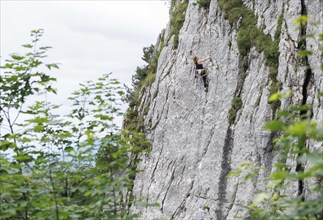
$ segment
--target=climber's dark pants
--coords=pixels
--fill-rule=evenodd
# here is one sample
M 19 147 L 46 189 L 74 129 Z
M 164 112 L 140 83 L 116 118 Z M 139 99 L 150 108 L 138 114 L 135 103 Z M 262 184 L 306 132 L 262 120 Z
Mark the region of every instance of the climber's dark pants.
M 208 86 L 207 75 L 205 74 L 203 75 L 202 76 L 203 81 L 204 83 L 204 87 L 207 88 Z
M 201 75 L 204 83 L 204 87 L 207 88 L 208 86 L 207 75 L 204 69 L 198 69 L 197 72 L 198 75 Z
M 197 74 L 201 75 L 204 83 L 204 87 L 206 88 L 210 85 L 209 84 L 207 80 L 206 73 L 204 69 L 198 69 L 197 72 Z

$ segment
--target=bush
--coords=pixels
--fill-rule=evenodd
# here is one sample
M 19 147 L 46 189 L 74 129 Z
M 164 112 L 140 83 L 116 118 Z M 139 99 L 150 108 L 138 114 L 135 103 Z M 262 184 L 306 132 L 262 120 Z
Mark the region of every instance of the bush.
M 199 6 L 200 7 L 204 8 L 205 9 L 209 9 L 211 0 L 198 0 L 197 3 Z
M 174 35 L 173 44 L 173 49 L 177 49 L 179 44 L 179 35 Z
M 250 31 L 249 29 L 245 29 L 238 32 L 237 39 L 237 43 L 239 51 L 239 52 L 243 57 L 248 55 L 252 46 L 252 38 L 250 38 Z
M 158 64 L 158 60 L 160 55 L 160 51 L 163 49 L 164 43 L 164 32 L 163 30 L 161 37 L 158 51 L 155 51 L 156 47 L 152 45 L 143 49 L 144 54 L 142 59 L 148 63 L 142 67 L 138 67 L 134 76 L 133 74 L 132 81 L 133 89 L 128 89 L 126 97 L 126 101 L 129 103 L 129 107 L 125 116 L 124 123 L 124 127 L 129 130 L 135 132 L 144 132 L 144 119 L 141 113 L 139 107 L 141 103 L 140 93 L 142 89 L 150 86 L 155 81 Z M 145 109 L 149 109 L 148 103 Z
M 227 20 L 228 19 L 230 24 L 232 25 L 238 22 L 240 18 L 242 19 L 241 22 L 241 29 L 247 28 L 249 26 L 256 26 L 257 22 L 257 19 L 253 12 L 249 9 L 245 7 L 236 7 L 238 8 L 234 8 L 230 9 L 230 10 L 226 16 Z
M 236 116 L 237 112 L 241 109 L 242 105 L 242 101 L 240 97 L 235 96 L 232 101 L 231 105 L 231 109 L 229 111 L 229 123 L 232 124 L 233 124 L 236 118 Z
M 151 85 L 153 85 L 151 84 L 155 81 L 156 75 L 155 73 L 152 73 L 148 75 L 143 82 L 143 85 L 147 87 Z
M 240 0 L 218 0 L 219 7 L 223 9 L 224 10 L 226 14 L 230 14 L 229 13 L 231 9 L 238 8 L 243 6 L 243 2 Z
M 182 27 L 185 20 L 185 13 L 189 3 L 187 2 L 189 1 L 185 1 L 183 2 L 177 6 L 175 6 L 170 18 L 170 34 L 168 40 L 174 35 L 174 41 L 176 40 L 177 42 L 173 42 L 174 44 L 173 48 L 176 49 L 177 49 L 178 43 L 179 34 L 180 30 Z

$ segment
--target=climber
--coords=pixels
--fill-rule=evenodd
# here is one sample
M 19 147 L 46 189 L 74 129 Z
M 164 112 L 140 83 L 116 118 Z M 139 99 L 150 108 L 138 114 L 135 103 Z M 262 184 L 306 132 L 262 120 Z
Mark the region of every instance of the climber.
M 203 64 L 206 60 L 211 59 L 210 57 L 203 59 L 199 59 L 195 56 L 193 56 L 193 60 L 196 67 L 196 74 L 201 75 L 204 83 L 204 87 L 207 89 L 208 88 L 208 84 L 207 75 L 205 70 L 203 66 Z

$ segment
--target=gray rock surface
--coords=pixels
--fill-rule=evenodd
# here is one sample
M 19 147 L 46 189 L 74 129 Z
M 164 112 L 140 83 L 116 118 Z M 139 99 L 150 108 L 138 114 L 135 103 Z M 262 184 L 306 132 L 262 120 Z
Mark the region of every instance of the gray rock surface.
M 225 20 L 216 0 L 212 0 L 209 10 L 200 9 L 191 2 L 188 7 L 184 24 L 180 32 L 179 49 L 173 50 L 171 41 L 162 50 L 159 59 L 156 79 L 150 88 L 146 88 L 142 93 L 142 106 L 149 106 L 149 111 L 145 118 L 146 134 L 153 144 L 152 151 L 143 156 L 139 169 L 144 171 L 137 175 L 134 188 L 134 194 L 148 203 L 160 203 L 159 207 L 146 207 L 136 204 L 132 210 L 143 213 L 141 219 L 205 219 L 233 219 L 244 214 L 237 204 L 248 204 L 253 198 L 255 190 L 263 188 L 264 176 L 270 172 L 273 159 L 270 133 L 263 128 L 265 122 L 273 118 L 273 110 L 268 102 L 270 81 L 268 68 L 263 54 L 252 48 L 248 58 L 249 66 L 245 80 L 241 84 L 241 60 L 236 41 L 237 29 Z M 323 89 L 323 74 L 318 64 L 322 62 L 317 43 L 314 39 L 307 39 L 307 45 L 314 53 L 304 65 L 296 65 L 297 59 L 296 52 L 300 35 L 294 23 L 294 19 L 300 16 L 302 10 L 306 10 L 307 14 L 312 15 L 311 22 L 321 22 L 321 26 L 307 26 L 307 33 L 322 34 L 323 3 L 319 0 L 288 0 L 284 1 L 264 0 L 245 0 L 245 5 L 252 9 L 258 17 L 258 27 L 265 27 L 263 31 L 273 37 L 276 29 L 278 16 L 282 13 L 284 18 L 279 43 L 279 70 L 277 78 L 282 84 L 282 91 L 295 90 L 294 94 L 288 103 L 282 103 L 282 108 L 292 103 L 305 103 L 314 105 L 313 119 L 323 120 L 323 110 L 314 94 Z M 240 183 L 238 178 L 225 178 L 226 173 L 245 161 L 251 161 L 266 168 L 254 182 Z M 195 78 L 192 55 L 203 57 L 211 56 L 212 59 L 205 64 L 209 79 L 209 90 L 205 93 L 202 78 Z M 242 100 L 242 107 L 237 113 L 234 123 L 229 123 L 228 114 L 233 99 L 238 91 Z M 309 69 L 312 77 L 305 81 Z M 321 147 L 314 143 L 310 147 Z M 166 28 L 166 37 L 169 32 L 169 27 Z

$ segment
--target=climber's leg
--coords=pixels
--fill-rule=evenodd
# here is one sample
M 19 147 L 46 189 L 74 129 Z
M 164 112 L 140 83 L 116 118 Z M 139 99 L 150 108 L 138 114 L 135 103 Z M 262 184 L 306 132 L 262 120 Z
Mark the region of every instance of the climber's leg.
M 204 87 L 207 88 L 208 87 L 208 83 L 207 76 L 205 73 L 202 77 L 204 83 Z

